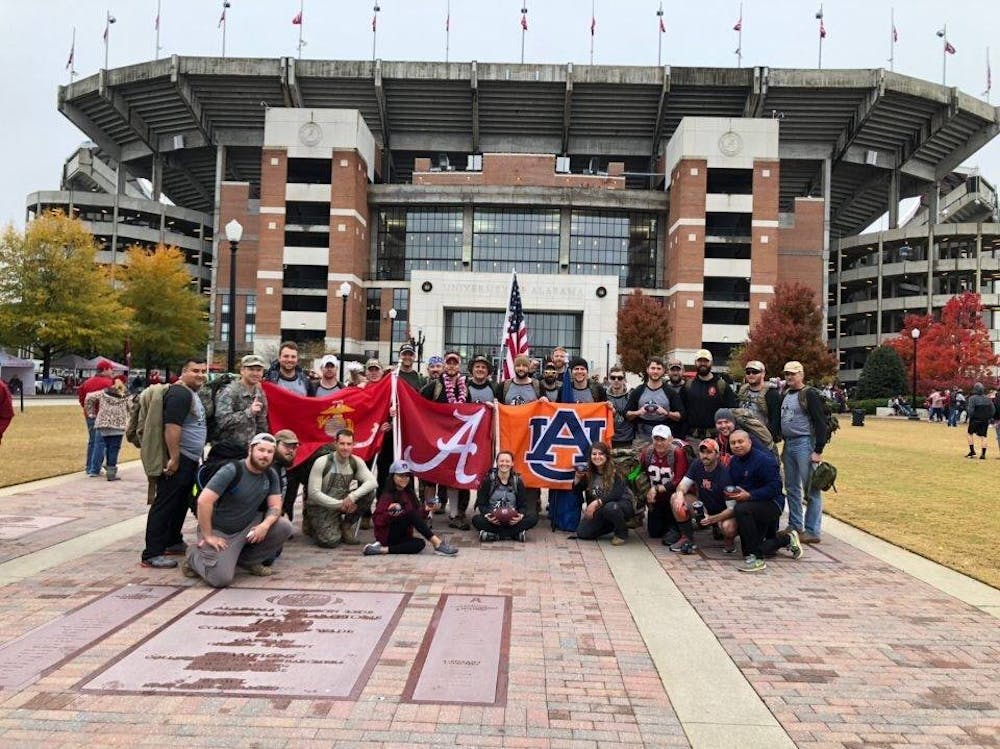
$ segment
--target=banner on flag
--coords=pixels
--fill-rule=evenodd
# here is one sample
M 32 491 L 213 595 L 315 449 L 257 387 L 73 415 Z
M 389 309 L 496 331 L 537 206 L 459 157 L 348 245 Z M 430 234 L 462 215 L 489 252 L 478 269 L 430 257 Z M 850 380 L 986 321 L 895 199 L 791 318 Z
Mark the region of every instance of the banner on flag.
M 514 456 L 514 465 L 527 487 L 563 489 L 571 488 L 576 464 L 588 462 L 590 445 L 598 440 L 609 443 L 613 432 L 613 411 L 607 403 L 572 404 L 536 401 L 518 406 L 498 405 L 500 439 L 499 450 L 511 450 Z
M 384 378 L 363 388 L 347 388 L 325 398 L 312 398 L 300 396 L 269 382 L 262 383 L 268 403 L 268 422 L 272 433 L 285 429 L 293 430 L 301 443 L 295 458 L 295 465 L 302 463 L 321 447 L 333 441 L 338 431 L 345 428 L 353 431 L 355 438 L 354 453 L 369 463 L 376 455 L 382 445 L 384 434 L 379 427 L 389 419 L 391 377 Z
M 492 440 L 494 412 L 488 404 L 444 404 L 428 401 L 404 381 L 397 378 L 397 396 L 400 432 L 400 453 L 419 478 L 454 488 L 472 489 L 477 487 L 482 477 L 493 464 Z

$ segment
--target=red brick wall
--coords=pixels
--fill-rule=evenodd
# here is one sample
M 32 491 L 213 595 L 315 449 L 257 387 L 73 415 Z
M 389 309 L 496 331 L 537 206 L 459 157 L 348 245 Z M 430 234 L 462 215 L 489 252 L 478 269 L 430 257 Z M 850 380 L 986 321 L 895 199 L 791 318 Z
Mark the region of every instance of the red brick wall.
M 481 172 L 452 171 L 448 172 L 430 172 L 430 158 L 418 158 L 414 160 L 413 184 L 428 185 L 536 186 L 549 187 L 575 187 L 609 189 L 625 189 L 624 162 L 609 162 L 607 176 L 555 173 L 556 159 L 555 155 L 513 154 L 483 154 L 483 168 Z
M 360 215 L 363 221 L 354 215 L 330 215 L 330 242 L 329 273 L 334 274 L 349 274 L 365 280 L 369 277 L 369 235 L 370 217 L 367 200 L 367 166 L 363 158 L 356 151 L 333 151 L 332 159 L 331 210 L 353 211 Z M 363 293 L 355 286 L 348 301 L 347 336 L 356 339 L 364 338 L 365 299 Z M 342 307 L 338 291 L 342 280 L 329 283 L 328 291 L 327 336 L 336 337 L 340 335 Z
M 283 149 L 264 149 L 262 153 L 261 180 L 261 197 L 260 204 L 262 208 L 285 208 L 287 173 L 287 152 Z M 286 219 L 284 214 L 263 213 L 260 217 L 260 251 L 258 270 L 281 273 L 283 268 L 284 235 Z M 280 278 L 258 279 L 257 331 L 259 335 L 280 335 L 280 319 L 283 282 Z M 271 294 L 266 293 L 267 288 L 273 289 Z M 278 162 L 272 165 L 272 158 Z
M 668 227 L 676 227 L 667 235 L 664 270 L 665 286 L 669 288 L 681 283 L 703 284 L 705 231 L 704 225 L 707 181 L 707 162 L 702 159 L 681 159 L 669 175 L 671 182 Z M 668 305 L 671 328 L 671 348 L 700 348 L 702 332 L 702 292 L 680 291 L 671 296 Z M 700 219 L 701 225 L 676 225 L 680 219 Z M 688 306 L 688 300 L 693 301 L 693 306 Z
M 216 303 L 215 340 L 221 340 L 221 311 L 223 302 L 228 301 L 231 248 L 225 237 L 225 225 L 235 218 L 243 227 L 243 237 L 238 246 L 236 260 L 236 290 L 235 329 L 238 348 L 244 349 L 246 296 L 257 293 L 256 279 L 259 256 L 259 216 L 248 212 L 249 183 L 222 183 L 220 195 L 220 227 L 218 235 L 216 265 Z
M 778 275 L 778 250 L 780 245 L 779 232 L 777 226 L 755 226 L 752 230 L 751 259 L 751 286 L 767 286 L 772 287 L 776 284 Z M 759 160 L 754 162 L 752 187 L 753 195 L 753 205 L 752 218 L 754 222 L 777 222 L 779 217 L 779 191 L 780 163 L 776 161 L 767 161 Z M 760 306 L 761 302 L 769 303 L 774 294 L 768 293 L 752 292 L 750 296 L 749 324 L 751 328 L 757 323 L 764 310 Z
M 777 282 L 798 282 L 806 285 L 813 289 L 816 295 L 817 304 L 825 304 L 825 292 L 823 288 L 823 252 L 824 204 L 821 199 L 797 198 L 795 202 L 794 217 L 794 226 L 781 229 L 779 235 L 779 257 Z

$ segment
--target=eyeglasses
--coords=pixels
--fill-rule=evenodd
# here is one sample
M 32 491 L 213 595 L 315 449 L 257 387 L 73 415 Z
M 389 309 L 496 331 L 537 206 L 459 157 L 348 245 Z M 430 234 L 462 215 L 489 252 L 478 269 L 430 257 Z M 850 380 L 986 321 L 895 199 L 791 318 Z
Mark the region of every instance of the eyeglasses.
M 745 374 L 760 374 L 762 370 L 751 368 L 746 368 L 745 370 Z
M 617 381 L 621 381 L 625 379 L 625 378 L 626 377 L 622 376 L 613 375 L 608 378 L 611 380 Z

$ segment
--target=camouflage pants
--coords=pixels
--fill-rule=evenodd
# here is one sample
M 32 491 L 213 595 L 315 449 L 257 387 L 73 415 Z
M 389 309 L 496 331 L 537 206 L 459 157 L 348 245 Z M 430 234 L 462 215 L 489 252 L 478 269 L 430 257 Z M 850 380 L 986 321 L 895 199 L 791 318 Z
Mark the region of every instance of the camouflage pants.
M 332 548 L 342 543 L 356 543 L 356 535 L 357 525 L 361 517 L 370 510 L 375 494 L 369 494 L 357 500 L 355 512 L 347 514 L 338 509 L 332 509 L 316 503 L 306 503 L 303 507 L 302 529 L 304 534 L 311 537 L 320 547 Z

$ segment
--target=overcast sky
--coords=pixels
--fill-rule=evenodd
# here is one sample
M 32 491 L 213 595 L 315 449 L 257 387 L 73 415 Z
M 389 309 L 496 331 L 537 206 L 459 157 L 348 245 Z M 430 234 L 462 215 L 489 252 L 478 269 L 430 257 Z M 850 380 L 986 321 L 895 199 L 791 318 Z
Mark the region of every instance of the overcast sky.
M 0 224 L 23 222 L 26 194 L 38 189 L 57 189 L 63 162 L 85 137 L 56 110 L 57 87 L 70 81 L 66 64 L 76 26 L 75 69 L 82 78 L 103 67 L 105 15 L 109 9 L 118 21 L 111 27 L 109 65 L 113 68 L 154 59 L 157 0 L 0 0 L 0 26 L 5 32 L 0 51 L 0 92 L 3 103 L 0 125 L 5 150 L 0 180 Z M 890 11 L 894 7 L 899 40 L 895 48 L 895 71 L 940 83 L 943 43 L 934 33 L 945 25 L 956 54 L 948 57 L 947 83 L 980 98 L 986 88 L 986 47 L 1000 36 L 1000 2 L 994 0 L 828 0 L 823 5 L 827 35 L 823 48 L 823 68 L 889 68 Z M 591 2 L 582 0 L 450 0 L 450 60 L 519 61 L 521 4 L 529 7 L 525 62 L 587 64 L 590 51 Z M 817 64 L 819 3 L 806 0 L 743 0 L 743 65 L 813 69 Z M 664 0 L 663 64 L 681 66 L 736 66 L 737 33 L 731 29 L 741 14 L 739 0 Z M 373 0 L 304 0 L 304 58 L 369 60 L 372 50 Z M 377 57 L 399 60 L 444 60 L 447 0 L 379 0 Z M 656 65 L 659 0 L 597 0 L 594 62 L 599 64 Z M 227 15 L 227 57 L 277 57 L 295 54 L 299 28 L 290 22 L 299 10 L 299 0 L 232 0 Z M 220 0 L 161 0 L 161 55 L 217 56 L 221 54 Z M 1000 182 L 1000 141 L 998 137 L 971 160 L 994 183 Z M 1000 77 L 1000 40 L 991 54 Z M 991 100 L 1000 101 L 999 77 Z

